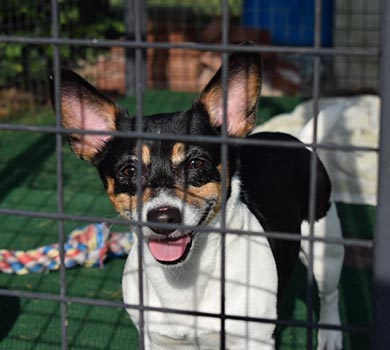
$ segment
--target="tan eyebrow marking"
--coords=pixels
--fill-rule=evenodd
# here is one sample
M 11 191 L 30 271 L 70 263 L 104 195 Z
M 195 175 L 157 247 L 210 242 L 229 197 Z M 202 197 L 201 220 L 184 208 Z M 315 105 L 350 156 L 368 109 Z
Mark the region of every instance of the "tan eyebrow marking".
M 179 164 L 185 160 L 185 154 L 186 148 L 185 144 L 181 142 L 178 142 L 174 144 L 172 151 L 171 159 L 173 164 Z
M 150 152 L 150 148 L 146 145 L 142 145 L 142 160 L 145 165 L 149 165 L 151 160 Z

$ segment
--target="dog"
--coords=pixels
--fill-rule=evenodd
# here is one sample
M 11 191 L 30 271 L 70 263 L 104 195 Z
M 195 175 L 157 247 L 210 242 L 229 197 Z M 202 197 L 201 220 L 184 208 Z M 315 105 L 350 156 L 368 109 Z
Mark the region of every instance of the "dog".
M 290 280 L 302 246 L 301 254 L 305 263 L 310 247 L 308 241 L 280 239 L 260 234 L 266 232 L 285 232 L 296 238 L 296 234 L 309 235 L 309 189 L 312 152 L 295 138 L 283 133 L 261 133 L 247 136 L 255 125 L 261 89 L 261 58 L 259 54 L 234 52 L 228 58 L 227 101 L 225 106 L 221 67 L 188 110 L 154 115 L 143 118 L 142 131 L 154 136 L 169 134 L 171 138 L 150 137 L 139 142 L 135 139 L 100 133 L 70 133 L 68 139 L 73 152 L 96 167 L 112 204 L 122 216 L 134 222 L 141 218 L 140 238 L 136 237 L 135 247 L 142 240 L 143 304 L 154 309 L 144 311 L 144 341 L 146 350 L 168 349 L 172 350 L 221 349 L 221 319 L 211 314 L 221 314 L 221 245 L 225 247 L 225 280 L 224 311 L 225 349 L 257 350 L 274 348 L 275 321 L 283 294 Z M 71 70 L 63 70 L 61 74 L 61 111 L 64 128 L 110 132 L 119 131 L 124 133 L 137 131 L 137 118 L 129 117 L 128 112 Z M 315 242 L 313 253 L 313 272 L 318 286 L 321 308 L 319 323 L 339 325 L 338 285 L 343 255 L 343 246 Z M 335 205 L 331 200 L 331 184 L 327 173 L 320 160 L 316 157 L 315 204 L 315 222 L 313 227 L 316 237 L 342 236 Z M 139 305 L 139 249 L 133 248 L 128 256 L 122 280 L 124 303 Z M 318 329 L 318 350 L 336 350 L 342 347 L 341 331 Z M 197 141 L 197 137 L 219 137 L 224 131 L 232 141 L 245 137 L 249 142 L 241 146 L 234 142 L 227 143 L 227 164 L 221 164 L 221 145 L 215 142 Z M 140 312 L 135 308 L 127 308 L 135 326 L 140 327 Z M 155 311 L 155 307 L 202 313 L 197 315 Z M 288 143 L 298 147 L 274 146 L 271 142 Z M 191 141 L 173 139 L 184 135 L 191 137 Z M 258 139 L 262 146 L 253 145 Z M 207 227 L 207 233 L 198 227 Z M 264 319 L 258 323 L 253 318 Z

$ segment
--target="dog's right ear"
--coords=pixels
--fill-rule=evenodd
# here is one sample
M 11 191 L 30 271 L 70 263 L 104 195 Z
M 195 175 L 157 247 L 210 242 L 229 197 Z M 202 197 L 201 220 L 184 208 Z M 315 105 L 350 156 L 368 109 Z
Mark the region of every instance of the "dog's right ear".
M 60 98 L 62 118 L 62 124 L 66 128 L 85 130 L 110 131 L 116 130 L 116 117 L 117 109 L 115 103 L 74 72 L 66 69 L 61 69 L 61 91 Z M 92 162 L 95 157 L 103 148 L 106 143 L 113 137 L 109 135 L 89 134 L 84 134 L 72 133 L 68 138 L 73 152 L 81 158 Z M 53 75 L 51 75 L 51 95 L 53 106 L 54 102 Z

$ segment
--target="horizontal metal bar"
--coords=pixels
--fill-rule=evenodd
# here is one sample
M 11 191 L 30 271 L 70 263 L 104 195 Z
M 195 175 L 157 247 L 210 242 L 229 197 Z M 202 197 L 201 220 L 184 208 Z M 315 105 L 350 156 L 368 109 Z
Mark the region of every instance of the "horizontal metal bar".
M 0 215 L 21 216 L 30 218 L 45 219 L 54 220 L 71 221 L 91 223 L 92 222 L 105 222 L 109 224 L 129 226 L 129 221 L 122 219 L 116 219 L 104 217 L 94 216 L 87 216 L 68 214 L 64 214 L 45 212 L 31 211 L 15 209 L 0 208 Z
M 217 313 L 194 311 L 183 310 L 171 308 L 164 308 L 145 306 L 141 307 L 140 305 L 132 304 L 127 304 L 120 302 L 98 299 L 94 299 L 81 297 L 67 296 L 63 296 L 55 294 L 3 289 L 0 288 L 0 295 L 4 296 L 26 298 L 56 302 L 62 302 L 86 305 L 116 308 L 123 308 L 140 310 L 141 308 L 145 311 L 175 314 L 188 315 L 200 317 L 219 318 L 223 317 L 226 319 L 249 322 L 264 323 L 304 328 L 340 330 L 353 333 L 369 333 L 371 329 L 367 326 L 361 326 L 357 325 L 349 326 L 343 326 L 328 324 L 311 323 L 298 320 L 280 320 L 233 315 L 226 314 L 224 315 Z
M 243 46 L 235 44 L 209 44 L 189 42 L 177 43 L 154 42 L 117 40 L 111 40 L 94 38 L 84 39 L 60 38 L 7 36 L 1 35 L 0 42 L 25 44 L 34 45 L 67 45 L 78 46 L 101 47 L 120 47 L 138 49 L 183 49 L 204 51 L 225 52 L 231 52 L 235 51 L 248 52 L 283 53 L 329 56 L 335 55 L 356 56 L 378 56 L 380 52 L 378 48 L 343 47 L 337 48 L 325 48 L 286 46 L 257 45 L 249 46 Z
M 69 134 L 83 134 L 108 135 L 123 138 L 153 140 L 165 140 L 189 142 L 209 143 L 218 144 L 238 145 L 269 146 L 291 148 L 308 148 L 328 150 L 333 150 L 345 152 L 378 152 L 378 147 L 359 146 L 318 143 L 305 143 L 281 141 L 269 140 L 260 140 L 244 138 L 225 137 L 221 136 L 192 135 L 158 134 L 144 132 L 130 131 L 123 132 L 119 131 L 79 130 L 81 129 L 62 128 L 51 126 L 17 125 L 13 124 L 0 124 L 0 130 L 27 132 L 51 133 L 68 135 Z
M 56 220 L 64 220 L 80 222 L 105 222 L 111 224 L 116 224 L 130 226 L 145 226 L 163 228 L 175 228 L 185 230 L 193 230 L 194 226 L 185 225 L 167 224 L 147 222 L 140 222 L 132 220 L 125 220 L 88 216 L 83 216 L 67 214 L 29 211 L 12 209 L 0 208 L 0 215 L 5 215 L 22 216 L 26 217 Z M 372 240 L 368 240 L 347 238 L 332 238 L 309 236 L 303 236 L 296 234 L 281 232 L 277 232 L 269 231 L 265 232 L 251 231 L 247 231 L 232 229 L 225 229 L 206 226 L 196 226 L 197 232 L 236 234 L 240 234 L 262 236 L 269 238 L 274 238 L 282 240 L 299 241 L 306 241 L 321 242 L 329 244 L 338 244 L 346 246 L 353 246 L 367 248 L 373 248 L 373 244 Z

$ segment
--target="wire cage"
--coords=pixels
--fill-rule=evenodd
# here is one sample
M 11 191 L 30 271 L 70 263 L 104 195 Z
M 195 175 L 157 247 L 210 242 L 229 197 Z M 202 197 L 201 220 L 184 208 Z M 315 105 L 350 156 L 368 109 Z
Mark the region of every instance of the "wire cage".
M 312 139 L 304 145 L 315 153 L 372 154 L 378 157 L 378 169 L 366 169 L 375 173 L 375 206 L 351 208 L 338 202 L 339 215 L 351 228 L 361 234 L 344 234 L 344 239 L 324 238 L 321 243 L 343 245 L 347 250 L 341 283 L 342 326 L 319 325 L 315 315 L 318 302 L 314 296 L 315 283 L 312 276 L 314 247 L 319 243 L 313 232 L 316 168 L 315 156 L 312 158 L 310 204 L 311 227 L 309 236 L 298 238 L 310 245 L 308 270 L 300 272 L 296 284 L 306 305 L 298 314 L 292 310 L 297 302 L 292 300 L 289 317 L 278 320 L 241 318 L 242 322 L 272 323 L 286 329 L 279 341 L 279 349 L 312 349 L 316 347 L 314 334 L 320 329 L 340 329 L 344 335 L 344 347 L 350 349 L 384 349 L 390 346 L 388 327 L 390 272 L 387 266 L 387 256 L 390 246 L 385 230 L 389 227 L 390 123 L 387 117 L 390 112 L 390 7 L 385 1 L 300 0 L 298 6 L 289 1 L 224 0 L 220 1 L 98 0 L 49 1 L 8 1 L 0 4 L 0 52 L 2 56 L 0 83 L 0 199 L 1 249 L 25 250 L 55 242 L 59 243 L 60 264 L 58 272 L 24 275 L 0 273 L 0 307 L 4 316 L 0 316 L 0 349 L 144 349 L 143 316 L 148 312 L 188 314 L 193 316 L 219 318 L 221 323 L 220 348 L 225 349 L 225 322 L 236 317 L 224 313 L 225 277 L 221 278 L 221 313 L 186 312 L 172 307 L 158 309 L 144 304 L 142 296 L 138 305 L 127 305 L 122 302 L 120 281 L 125 259 L 111 259 L 103 269 L 65 269 L 65 250 L 68 232 L 77 225 L 102 221 L 126 231 L 128 223 L 114 214 L 104 196 L 101 186 L 93 182 L 94 172 L 71 158 L 63 141 L 70 132 L 61 125 L 60 98 L 61 66 L 69 66 L 127 107 L 141 126 L 143 115 L 180 110 L 188 107 L 220 65 L 225 66 L 231 52 L 260 52 L 264 62 L 264 78 L 259 123 L 265 122 L 265 116 L 290 111 L 299 103 L 311 98 Z M 325 97 L 359 95 L 367 93 L 380 95 L 379 145 L 336 143 L 324 143 L 318 139 L 319 117 Z M 140 147 L 145 140 L 193 141 L 220 144 L 223 178 L 227 171 L 228 144 L 249 144 L 246 139 L 231 139 L 225 132 L 219 137 L 188 138 L 161 134 L 156 135 L 145 133 L 140 126 L 136 131 L 127 133 L 111 132 L 105 134 L 135 139 Z M 125 314 L 126 307 L 139 310 L 141 327 L 139 334 Z M 54 76 L 54 97 L 55 123 L 49 104 L 49 74 Z M 140 255 L 139 294 L 143 295 L 142 244 L 135 247 Z M 133 224 L 134 234 L 142 235 L 142 227 L 146 225 L 139 216 Z M 221 245 L 221 276 L 225 275 L 225 246 Z M 258 233 L 284 239 L 291 237 L 283 233 Z M 225 109 L 228 71 L 223 70 Z M 224 223 L 219 232 L 223 238 L 228 233 Z M 254 46 L 243 46 L 238 43 L 251 40 Z M 142 193 L 139 170 L 137 193 Z M 227 196 L 226 182 L 223 187 L 223 198 Z M 361 270 L 360 274 L 349 273 L 350 269 Z M 286 146 L 272 141 L 271 146 Z M 201 231 L 209 232 L 207 227 L 200 227 Z

